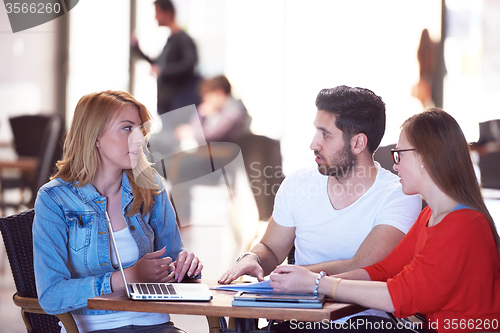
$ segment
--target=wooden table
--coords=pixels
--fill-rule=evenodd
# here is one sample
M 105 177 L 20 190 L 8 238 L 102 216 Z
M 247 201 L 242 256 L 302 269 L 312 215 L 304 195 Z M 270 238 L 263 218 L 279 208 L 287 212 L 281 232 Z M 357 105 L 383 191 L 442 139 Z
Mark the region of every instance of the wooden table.
M 469 145 L 471 150 L 474 151 L 478 152 L 480 156 L 487 155 L 493 153 L 500 152 L 500 142 L 496 141 L 491 141 L 483 144 L 479 144 L 475 143 Z
M 39 159 L 35 157 L 19 157 L 16 159 L 0 159 L 0 177 L 4 177 L 3 170 L 15 170 L 20 171 L 29 182 L 35 182 L 36 172 L 39 165 Z M 8 203 L 4 202 L 3 193 L 2 183 L 0 180 L 0 213 L 3 217 L 5 207 L 19 207 L 26 204 L 23 199 L 18 203 Z M 36 193 L 32 193 L 32 197 L 36 195 Z M 25 196 L 21 196 L 22 198 Z
M 38 162 L 39 162 L 38 158 L 32 157 L 20 157 L 15 160 L 0 160 L 0 169 L 16 169 L 20 170 L 24 172 L 34 172 L 38 166 Z
M 228 317 L 237 318 L 237 331 L 241 331 L 241 327 L 246 327 L 244 330 L 251 328 L 254 321 L 245 320 L 262 318 L 278 320 L 317 321 L 317 322 L 334 320 L 363 311 L 365 308 L 352 304 L 337 303 L 332 301 L 327 301 L 322 309 L 285 308 L 232 307 L 231 303 L 236 292 L 217 290 L 212 290 L 213 298 L 210 302 L 189 302 L 167 301 L 134 301 L 127 299 L 125 292 L 115 292 L 89 299 L 87 305 L 89 309 L 147 312 L 195 315 L 218 317 L 225 321 L 222 317 Z M 217 284 L 213 281 L 202 280 L 201 282 L 213 287 Z

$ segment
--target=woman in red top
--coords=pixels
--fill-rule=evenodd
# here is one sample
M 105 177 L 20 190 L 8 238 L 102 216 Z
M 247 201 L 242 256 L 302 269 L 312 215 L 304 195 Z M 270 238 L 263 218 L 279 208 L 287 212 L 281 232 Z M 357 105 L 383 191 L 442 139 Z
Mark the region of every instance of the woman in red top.
M 473 168 L 467 142 L 456 120 L 441 109 L 434 108 L 409 118 L 403 125 L 397 148 L 392 151 L 394 167 L 401 179 L 403 192 L 408 195 L 421 194 L 429 205 L 421 213 L 412 228 L 400 243 L 384 260 L 369 267 L 325 278 L 299 266 L 280 266 L 271 276 L 271 285 L 277 292 L 312 292 L 315 285 L 318 292 L 341 302 L 356 303 L 369 308 L 374 308 L 394 313 L 395 317 L 406 317 L 419 313 L 427 319 L 429 328 L 442 332 L 454 330 L 469 331 L 500 330 L 500 242 L 493 220 L 485 206 Z

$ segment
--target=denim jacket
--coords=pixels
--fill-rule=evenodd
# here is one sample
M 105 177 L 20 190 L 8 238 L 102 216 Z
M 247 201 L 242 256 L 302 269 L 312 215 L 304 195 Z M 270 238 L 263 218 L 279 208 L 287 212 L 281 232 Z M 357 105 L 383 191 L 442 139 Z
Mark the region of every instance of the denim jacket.
M 110 243 L 105 212 L 106 208 L 106 197 L 100 195 L 93 185 L 89 184 L 79 188 L 73 182 L 66 182 L 58 178 L 44 185 L 39 191 L 35 203 L 35 217 L 33 226 L 34 263 L 37 291 L 40 305 L 48 314 L 56 314 L 71 311 L 76 314 L 106 314 L 114 311 L 92 310 L 87 308 L 87 299 L 111 292 L 110 275 L 119 270 L 112 267 L 110 256 Z M 150 212 L 142 217 L 140 212 L 130 217 L 126 216 L 127 209 L 133 203 L 133 196 L 127 175 L 124 171 L 122 179 L 122 195 L 121 204 L 123 215 L 133 237 L 138 245 L 140 258 L 147 253 L 166 247 L 166 255 L 175 260 L 180 252 L 184 249 L 176 222 L 175 214 L 164 188 L 156 198 Z

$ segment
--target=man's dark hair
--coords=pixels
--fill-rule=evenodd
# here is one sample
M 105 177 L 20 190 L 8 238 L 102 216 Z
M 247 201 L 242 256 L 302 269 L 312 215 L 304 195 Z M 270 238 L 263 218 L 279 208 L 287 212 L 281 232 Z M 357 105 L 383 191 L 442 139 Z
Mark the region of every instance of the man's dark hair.
M 386 121 L 385 104 L 381 98 L 368 89 L 356 87 L 349 87 L 344 85 L 333 88 L 322 89 L 319 93 L 316 99 L 316 106 L 318 110 L 322 110 L 330 113 L 336 116 L 336 127 L 343 132 L 343 137 L 346 142 L 355 134 L 364 133 L 368 139 L 367 147 L 372 155 L 378 147 L 384 134 Z
M 155 0 L 154 3 L 154 4 L 159 6 L 162 11 L 167 12 L 171 12 L 175 14 L 175 8 L 171 0 Z
M 226 76 L 223 75 L 219 75 L 210 79 L 204 80 L 200 85 L 200 94 L 203 95 L 208 92 L 210 92 L 221 89 L 226 95 L 230 95 L 231 93 L 231 85 L 229 81 Z

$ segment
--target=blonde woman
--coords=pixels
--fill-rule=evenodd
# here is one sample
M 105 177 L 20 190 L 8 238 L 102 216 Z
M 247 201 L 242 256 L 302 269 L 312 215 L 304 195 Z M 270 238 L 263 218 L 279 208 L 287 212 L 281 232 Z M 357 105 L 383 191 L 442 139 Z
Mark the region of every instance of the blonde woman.
M 406 236 L 385 259 L 374 265 L 331 277 L 318 275 L 302 267 L 292 266 L 280 266 L 271 276 L 271 285 L 275 291 L 302 292 L 312 292 L 314 285 L 318 286 L 317 291 L 339 301 L 353 303 L 394 313 L 395 317 L 407 317 L 418 313 L 426 317 L 428 328 L 442 332 L 459 330 L 464 331 L 500 331 L 500 242 L 493 220 L 484 204 L 471 161 L 468 145 L 458 123 L 447 113 L 440 109 L 435 108 L 409 118 L 403 125 L 397 148 L 392 151 L 395 169 L 398 173 L 404 194 L 421 194 L 428 204 Z M 360 323 L 384 322 L 379 318 L 364 318 Z M 365 331 L 378 325 L 355 326 Z
M 146 108 L 127 93 L 116 91 L 104 91 L 83 96 L 77 105 L 72 123 L 64 143 L 64 157 L 57 164 L 58 170 L 55 176 L 39 190 L 35 205 L 35 216 L 33 231 L 35 273 L 39 300 L 42 307 L 49 315 L 71 311 L 81 332 L 184 332 L 172 325 L 168 314 L 139 313 L 91 310 L 86 307 L 88 298 L 124 289 L 107 228 L 106 214 L 109 216 L 128 282 L 180 282 L 185 276 L 192 277 L 199 275 L 203 266 L 197 257 L 185 251 L 179 233 L 173 209 L 159 177 L 149 165 L 142 149 L 146 139 L 147 131 L 144 124 L 152 118 Z

